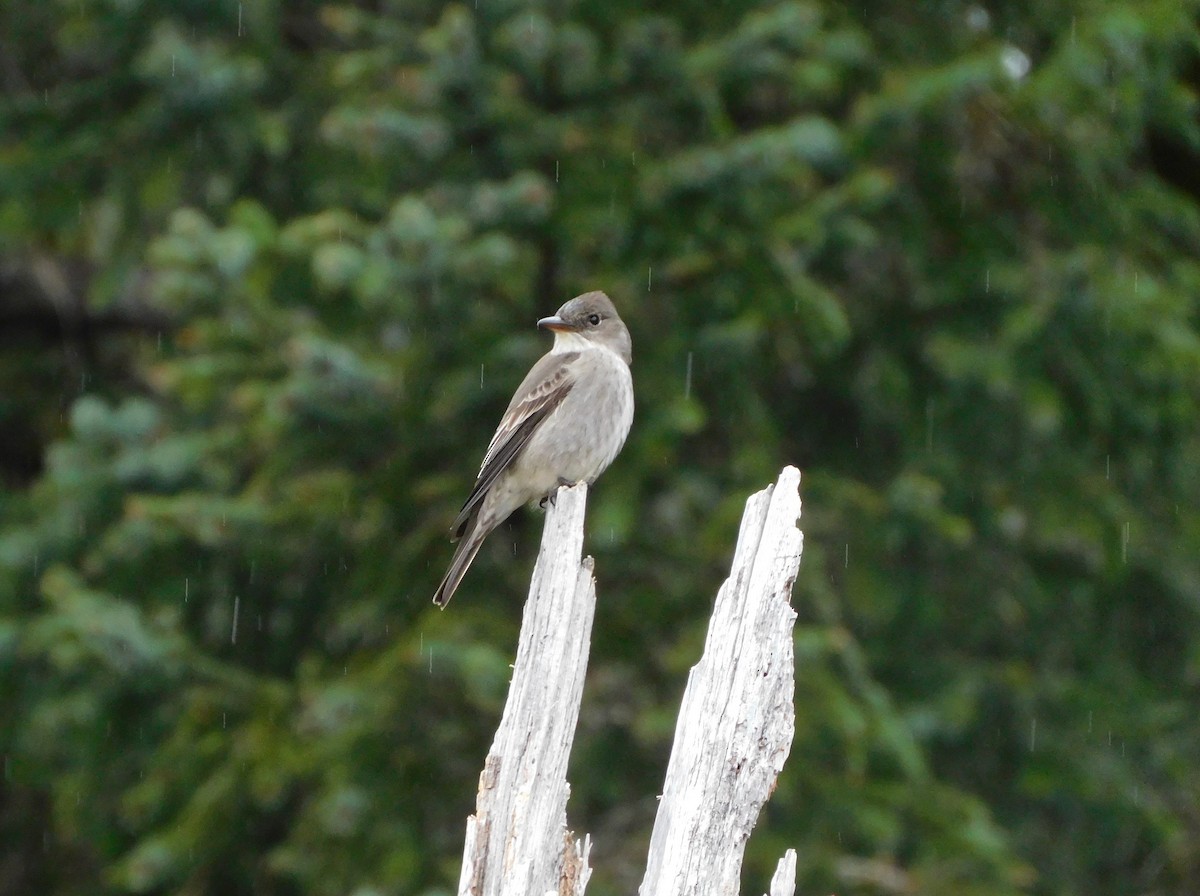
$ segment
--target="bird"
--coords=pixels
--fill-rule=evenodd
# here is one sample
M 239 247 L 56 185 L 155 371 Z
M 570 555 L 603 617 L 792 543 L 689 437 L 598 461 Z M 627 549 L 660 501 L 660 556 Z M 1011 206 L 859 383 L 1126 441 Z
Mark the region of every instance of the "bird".
M 537 326 L 554 334 L 552 349 L 537 361 L 516 390 L 486 450 L 476 482 L 452 526 L 451 541 L 458 544 L 449 567 L 432 600 L 443 609 L 454 594 L 486 537 L 518 508 L 538 498 L 552 501 L 559 485 L 592 484 L 621 451 L 633 422 L 632 339 L 610 298 L 602 291 L 591 291 L 570 299 L 552 316 L 538 320 Z

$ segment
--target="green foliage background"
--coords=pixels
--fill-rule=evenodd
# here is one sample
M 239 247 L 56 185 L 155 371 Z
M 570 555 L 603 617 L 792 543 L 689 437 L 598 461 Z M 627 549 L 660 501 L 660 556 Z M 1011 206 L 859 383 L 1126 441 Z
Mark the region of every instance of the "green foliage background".
M 572 777 L 571 825 L 593 833 L 596 896 L 635 891 L 686 671 L 696 658 L 745 499 L 791 462 L 803 468 L 805 552 L 797 589 L 798 731 L 790 762 L 749 846 L 745 892 L 761 892 L 782 849 L 798 847 L 803 894 L 1186 894 L 1200 892 L 1200 6 L 1196 0 L 1065 0 L 985 3 L 677 2 L 652 10 L 627 1 L 7 0 L 0 17 L 0 894 L 430 894 L 451 892 L 479 769 L 501 707 L 540 520 L 528 513 L 492 538 L 446 613 L 428 603 L 451 552 L 445 534 L 510 391 L 546 343 L 531 324 L 577 292 L 602 287 L 615 298 L 634 335 L 638 416 L 626 450 L 591 494 L 588 550 L 596 555 L 601 606 Z

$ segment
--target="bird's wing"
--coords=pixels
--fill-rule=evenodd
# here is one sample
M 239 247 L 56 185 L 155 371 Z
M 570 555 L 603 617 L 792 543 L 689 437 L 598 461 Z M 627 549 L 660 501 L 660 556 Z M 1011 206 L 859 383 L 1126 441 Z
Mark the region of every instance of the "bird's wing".
M 517 390 L 493 437 L 485 454 L 475 485 L 452 526 L 452 540 L 463 536 L 468 521 L 500 474 L 510 467 L 542 421 L 561 403 L 574 384 L 574 371 L 572 362 L 579 357 L 578 351 L 545 355 L 536 363 Z

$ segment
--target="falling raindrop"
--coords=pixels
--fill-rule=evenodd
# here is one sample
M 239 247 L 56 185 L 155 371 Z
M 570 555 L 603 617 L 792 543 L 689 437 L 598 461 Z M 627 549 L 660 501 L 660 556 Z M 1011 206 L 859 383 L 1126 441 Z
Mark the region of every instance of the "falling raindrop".
M 242 37 L 243 35 L 242 13 L 243 13 L 242 6 L 239 2 L 238 11 L 238 22 L 237 33 L 238 37 Z
M 556 160 L 555 165 L 555 182 L 558 183 L 559 181 L 559 162 L 560 161 Z
M 481 391 L 483 390 L 484 386 L 484 364 L 481 363 L 480 368 L 479 382 Z
M 844 568 L 848 569 L 849 546 L 847 542 L 844 547 Z
M 234 607 L 231 630 L 231 644 L 236 644 L 236 640 L 238 620 L 240 601 L 239 597 L 235 595 Z
M 649 292 L 651 287 L 652 279 L 652 266 L 648 266 L 647 285 L 647 291 Z
M 189 591 L 190 583 L 189 579 L 185 576 L 185 589 L 184 600 L 186 604 L 189 598 Z
M 176 55 L 172 53 L 171 60 L 171 76 L 175 78 L 176 72 Z
M 990 268 L 985 269 L 985 293 L 990 293 Z
M 1030 747 L 1030 752 L 1034 751 L 1036 743 L 1036 734 L 1037 724 L 1036 719 L 1032 719 L 1031 722 Z
M 691 389 L 693 365 L 693 352 L 689 351 L 687 358 L 685 381 L 685 388 L 684 395 L 685 399 L 689 398 Z

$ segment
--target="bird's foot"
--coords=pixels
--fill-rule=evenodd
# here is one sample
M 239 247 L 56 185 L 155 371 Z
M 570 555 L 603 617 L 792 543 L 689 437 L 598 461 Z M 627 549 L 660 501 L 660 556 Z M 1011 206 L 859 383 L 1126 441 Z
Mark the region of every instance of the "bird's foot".
M 558 489 L 564 486 L 572 487 L 578 483 L 566 479 L 560 476 L 555 486 L 544 496 L 539 500 L 539 507 L 544 510 L 548 501 L 551 507 L 556 507 Z

